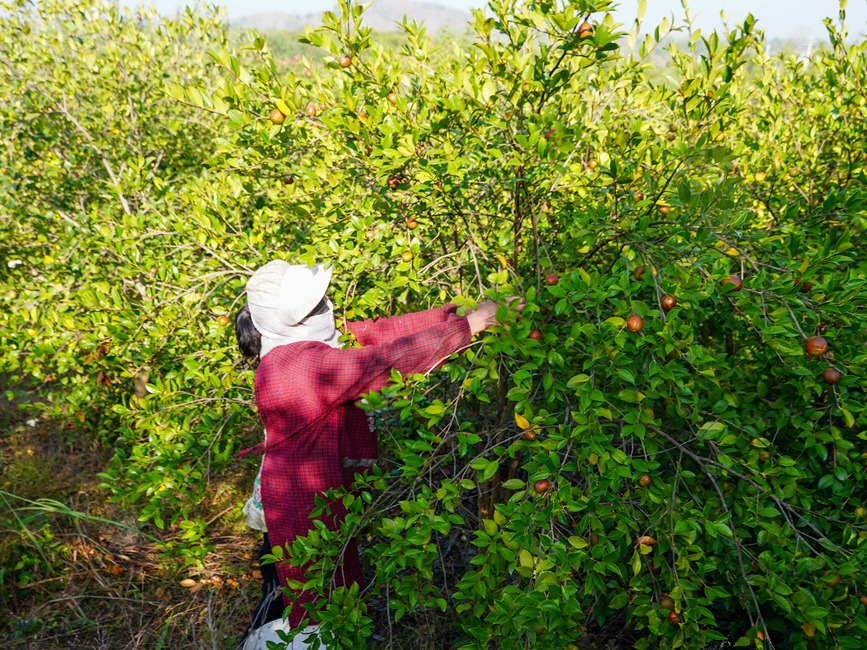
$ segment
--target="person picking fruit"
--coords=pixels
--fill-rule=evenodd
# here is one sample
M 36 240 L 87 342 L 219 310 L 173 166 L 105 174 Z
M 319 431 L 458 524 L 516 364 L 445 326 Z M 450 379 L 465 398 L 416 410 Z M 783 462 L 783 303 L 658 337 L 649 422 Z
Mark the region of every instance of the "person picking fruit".
M 333 269 L 320 263 L 312 267 L 274 260 L 259 268 L 246 283 L 247 303 L 236 316 L 236 335 L 243 355 L 259 360 L 255 375 L 255 400 L 267 433 L 265 442 L 255 448 L 265 451 L 253 498 L 243 508 L 251 526 L 265 532 L 264 555 L 274 546 L 290 548 L 294 540 L 314 529 L 314 500 L 334 488 L 351 488 L 357 473 L 366 474 L 379 455 L 373 419 L 355 404 L 364 394 L 384 388 L 395 369 L 404 375 L 428 373 L 440 367 L 452 354 L 468 347 L 472 337 L 496 324 L 497 301 L 485 302 L 466 316 L 459 316 L 454 305 L 404 315 L 346 323 L 345 329 L 361 347 L 342 348 L 334 315 L 334 305 L 326 294 Z M 263 567 L 263 598 L 242 646 L 243 650 L 266 649 L 267 643 L 280 641 L 277 631 L 287 632 L 307 624 L 291 648 L 307 648 L 316 637 L 318 626 L 309 623 L 309 612 L 301 605 L 314 602 L 319 594 L 298 589 L 290 596 L 279 590 L 290 580 L 305 582 L 307 567 L 296 567 L 283 562 Z M 340 562 L 330 583 L 338 587 L 364 583 L 355 540 L 345 540 Z M 332 531 L 338 530 L 346 512 L 341 500 L 330 501 L 331 514 L 316 517 Z M 283 607 L 290 607 L 288 619 L 282 619 Z M 522 301 L 512 307 L 521 310 Z

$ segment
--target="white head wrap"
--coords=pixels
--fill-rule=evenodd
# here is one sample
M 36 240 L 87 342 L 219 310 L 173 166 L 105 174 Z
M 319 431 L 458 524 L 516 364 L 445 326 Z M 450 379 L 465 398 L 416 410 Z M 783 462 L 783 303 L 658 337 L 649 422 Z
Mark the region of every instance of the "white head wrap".
M 254 325 L 261 335 L 260 359 L 275 347 L 301 341 L 319 341 L 336 348 L 340 346 L 333 314 L 333 304 L 328 300 L 328 309 L 314 315 L 309 315 L 324 297 L 332 275 L 332 268 L 319 263 L 311 268 L 305 264 L 293 265 L 281 260 L 274 260 L 259 268 L 248 281 L 246 287 L 250 315 Z

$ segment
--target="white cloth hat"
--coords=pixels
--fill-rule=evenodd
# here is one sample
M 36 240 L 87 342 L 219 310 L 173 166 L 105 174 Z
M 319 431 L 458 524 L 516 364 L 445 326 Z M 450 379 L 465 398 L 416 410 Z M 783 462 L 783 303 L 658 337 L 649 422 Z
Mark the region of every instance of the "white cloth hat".
M 281 260 L 272 260 L 257 270 L 248 281 L 246 287 L 249 308 L 252 322 L 263 338 L 260 358 L 275 347 L 299 341 L 321 341 L 333 347 L 339 347 L 338 338 L 333 316 L 333 305 L 328 301 L 328 311 L 309 316 L 324 297 L 332 276 L 332 268 L 321 263 L 310 267 L 305 264 L 293 265 Z

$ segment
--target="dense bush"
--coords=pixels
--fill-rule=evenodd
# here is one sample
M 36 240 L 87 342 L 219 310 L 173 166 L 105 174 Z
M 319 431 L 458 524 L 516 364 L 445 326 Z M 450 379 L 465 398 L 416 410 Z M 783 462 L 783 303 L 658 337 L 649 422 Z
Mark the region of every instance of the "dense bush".
M 704 647 L 714 639 L 761 647 L 862 647 L 867 621 L 859 599 L 865 584 L 865 305 L 867 301 L 864 44 L 848 44 L 843 21 L 827 21 L 829 46 L 805 60 L 767 57 L 751 17 L 728 34 L 689 33 L 685 46 L 670 46 L 671 66 L 664 77 L 644 63 L 670 33 L 667 24 L 642 37 L 639 21 L 625 33 L 605 13 L 609 3 L 579 1 L 565 7 L 549 2 L 489 3 L 487 15 L 476 11 L 474 45 L 436 53 L 419 25 L 407 24 L 399 52 L 373 44 L 360 7 L 346 4 L 303 38 L 325 52 L 324 64 L 297 73 L 277 70 L 264 39 L 254 33 L 241 53 L 211 42 L 212 65 L 204 69 L 200 55 L 214 24 L 189 14 L 180 22 L 133 21 L 99 4 L 39 5 L 63 20 L 48 21 L 21 4 L 3 19 L 2 61 L 12 69 L 2 109 L 4 285 L 2 370 L 22 389 L 38 390 L 49 413 L 79 421 L 117 446 L 104 489 L 160 528 L 170 521 L 184 528 L 186 544 L 165 549 L 195 563 L 209 547 L 199 504 L 234 452 L 255 438 L 250 369 L 240 363 L 224 318 L 237 308 L 247 273 L 269 258 L 333 261 L 338 306 L 347 320 L 421 309 L 450 300 L 461 306 L 519 293 L 529 301 L 522 314 L 429 377 L 396 378 L 395 386 L 364 401 L 379 417 L 383 457 L 364 497 L 336 494 L 351 510 L 342 532 L 361 536 L 372 578 L 366 591 L 332 592 L 321 622 L 336 646 L 358 647 L 375 626 L 424 619 L 426 626 L 397 626 L 395 633 L 459 648 L 600 646 L 608 640 L 636 647 Z M 100 49 L 98 68 L 137 72 L 89 78 L 83 50 L 67 75 L 54 69 L 51 58 L 98 24 L 113 37 L 79 44 Z M 322 567 L 309 584 L 327 586 L 340 536 L 322 529 L 284 552 Z M 828 351 L 804 352 L 813 336 L 826 338 Z M 119 36 L 151 46 L 120 48 Z M 96 14 L 116 17 L 106 24 L 86 20 Z M 389 623 L 371 603 L 387 603 Z

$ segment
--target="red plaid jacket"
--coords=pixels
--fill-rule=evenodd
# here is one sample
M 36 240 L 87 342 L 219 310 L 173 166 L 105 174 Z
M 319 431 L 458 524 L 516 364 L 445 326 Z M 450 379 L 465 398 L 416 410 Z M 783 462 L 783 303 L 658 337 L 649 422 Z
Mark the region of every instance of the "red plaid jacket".
M 314 527 L 309 516 L 314 507 L 314 496 L 340 486 L 350 486 L 357 468 L 343 468 L 343 459 L 377 458 L 378 454 L 376 435 L 369 426 L 367 414 L 353 404 L 364 394 L 379 390 L 389 382 L 392 368 L 405 375 L 428 372 L 443 364 L 452 353 L 469 345 L 471 334 L 467 318 L 458 315 L 453 304 L 441 308 L 400 316 L 348 323 L 347 327 L 363 347 L 339 350 L 320 342 L 300 342 L 274 348 L 261 361 L 255 374 L 255 394 L 258 408 L 268 434 L 261 479 L 263 509 L 271 544 L 285 547 Z M 341 566 L 336 569 L 332 584 L 337 587 L 363 583 L 358 553 L 354 540 L 348 540 Z M 308 615 L 300 605 L 315 600 L 316 594 L 301 591 L 291 612 L 290 623 L 294 629 Z M 277 568 L 282 585 L 288 578 L 304 582 L 306 567 L 293 567 L 280 563 Z M 332 503 L 333 516 L 320 518 L 331 530 L 336 530 L 345 512 L 342 503 Z M 288 607 L 290 600 L 284 594 L 284 602 Z

